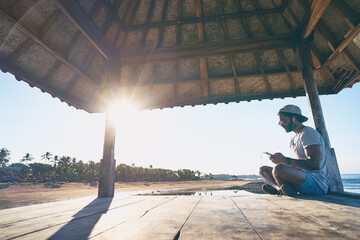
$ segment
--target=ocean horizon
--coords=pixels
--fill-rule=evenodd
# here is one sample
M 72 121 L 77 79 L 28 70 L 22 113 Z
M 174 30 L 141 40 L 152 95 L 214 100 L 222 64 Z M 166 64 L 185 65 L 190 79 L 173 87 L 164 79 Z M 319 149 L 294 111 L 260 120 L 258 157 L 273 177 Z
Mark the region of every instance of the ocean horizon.
M 346 192 L 359 193 L 360 195 L 360 174 L 341 174 L 341 176 L 343 183 L 344 191 Z

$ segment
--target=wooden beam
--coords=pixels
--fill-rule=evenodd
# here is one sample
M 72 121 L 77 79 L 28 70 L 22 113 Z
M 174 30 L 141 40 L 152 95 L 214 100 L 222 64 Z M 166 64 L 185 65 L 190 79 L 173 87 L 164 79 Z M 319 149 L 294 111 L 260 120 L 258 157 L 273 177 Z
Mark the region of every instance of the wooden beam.
M 352 66 L 359 74 L 360 72 L 360 65 L 359 63 L 352 55 L 348 50 L 344 49 L 342 53 L 345 58 Z
M 355 10 L 350 7 L 342 0 L 332 0 L 331 3 L 331 4 L 346 21 L 349 25 L 349 26 L 353 28 L 356 27 L 360 20 L 358 15 Z
M 169 0 L 165 0 L 164 5 L 163 3 L 162 13 L 161 22 L 164 22 L 166 18 L 166 11 L 168 4 Z M 161 28 L 160 26 L 159 32 L 159 36 L 158 41 L 157 48 L 160 48 L 162 44 L 164 29 L 163 25 Z
M 288 79 L 292 90 L 295 91 L 296 91 L 296 86 L 294 82 L 294 80 L 291 74 L 291 70 L 289 68 L 288 64 L 286 62 L 285 58 L 280 50 L 279 51 L 278 49 L 277 54 L 280 59 L 280 60 L 282 63 L 287 72 Z
M 148 23 L 150 22 L 152 14 L 155 4 L 155 0 L 151 0 L 149 8 L 147 14 L 145 22 Z M 147 28 L 144 28 L 142 32 L 142 34 L 140 44 L 140 48 L 144 48 L 145 42 L 146 42 L 146 38 L 148 30 Z
M 115 116 L 111 115 L 114 113 L 107 112 L 106 117 L 105 135 L 103 151 L 103 159 L 101 159 L 100 166 L 99 182 L 98 195 L 99 198 L 114 197 L 115 172 L 115 160 L 114 155 L 115 143 L 116 127 Z
M 329 82 L 330 79 L 334 79 L 328 67 L 321 68 L 321 64 L 322 64 L 321 60 L 320 60 L 318 51 L 316 48 L 315 44 L 312 42 L 311 41 L 310 46 L 311 54 L 314 65 L 314 68 L 318 70 L 326 82 Z
M 279 7 L 283 5 L 284 5 L 284 10 L 282 13 L 282 15 L 290 27 L 292 31 L 293 30 L 297 29 L 298 25 L 298 23 L 291 10 L 288 6 L 288 0 L 272 0 L 275 5 Z
M 319 20 L 319 21 L 316 27 L 317 29 L 327 42 L 329 47 L 330 47 L 333 52 L 334 52 L 339 45 L 339 41 L 337 40 L 335 35 L 326 25 L 322 20 Z
M 280 50 L 277 50 L 276 52 L 279 58 L 287 72 L 291 72 L 282 53 Z M 270 27 L 267 25 L 265 17 L 262 15 L 260 18 L 263 26 L 268 35 L 272 35 L 274 34 Z M 290 86 L 293 91 L 296 91 L 296 87 L 293 79 L 291 74 L 289 73 L 287 75 Z M 257 0 L 253 0 L 253 1 L 257 10 L 258 9 L 260 8 L 260 5 Z M 261 67 L 261 63 L 259 59 L 259 64 Z M 268 83 L 268 81 L 266 77 L 266 82 Z M 268 84 L 269 86 L 270 89 L 270 85 Z
M 67 58 L 54 47 L 49 43 L 47 43 L 36 33 L 26 27 L 22 24 L 20 20 L 17 20 L 13 18 L 6 13 L 4 11 L 0 10 L 0 15 L 6 18 L 11 22 L 21 31 L 46 50 L 63 63 L 73 70 L 78 74 L 79 74 L 90 82 L 92 83 L 96 82 L 88 76 L 77 67 L 66 59 Z
M 340 81 L 337 84 L 334 88 L 334 92 L 337 93 L 338 93 L 344 89 L 348 87 L 353 87 L 351 86 L 357 82 L 360 82 L 360 74 L 359 72 L 355 74 L 352 77 L 344 78 Z
M 320 20 L 318 23 L 317 28 L 322 35 L 324 37 L 332 51 L 335 52 L 339 44 L 334 33 Z M 343 55 L 346 59 L 354 68 L 357 72 L 360 72 L 360 66 L 356 59 L 352 56 L 350 52 L 345 49 L 343 49 L 342 53 Z
M 110 1 L 106 0 L 100 0 L 108 9 L 109 13 L 114 20 L 116 21 L 119 26 L 120 31 L 125 30 L 125 26 L 122 20 L 119 16 L 118 14 L 118 10 L 122 2 L 122 0 L 116 0 L 116 1 L 113 5 Z
M 217 6 L 219 10 L 221 17 L 222 26 L 224 34 L 224 36 L 225 40 L 229 40 L 228 32 L 227 29 L 224 17 L 224 14 L 221 2 L 220 0 L 216 0 Z
M 312 59 L 310 49 L 310 44 L 307 42 L 302 42 L 298 44 L 298 48 L 302 73 L 304 81 L 304 87 L 314 122 L 316 130 L 321 134 L 324 140 L 326 152 L 326 159 L 329 172 L 330 188 L 331 192 L 343 192 L 343 187 L 341 178 L 336 158 L 334 151 L 331 146 L 328 134 L 325 123 L 325 119 L 323 113 L 319 96 L 316 84 L 314 79 L 312 67 Z
M 323 62 L 322 68 L 328 66 L 347 46 L 360 32 L 360 24 L 358 24 L 357 27 L 350 31 L 350 32 L 344 40 L 335 50 L 327 59 L 324 63 Z
M 97 52 L 95 48 L 92 48 L 88 53 L 85 58 L 83 62 L 82 63 L 82 70 L 85 71 L 88 67 L 89 65 L 96 55 Z M 68 84 L 65 90 L 65 92 L 71 91 L 77 81 L 81 76 L 82 75 L 76 74 L 73 78 Z
M 360 24 L 358 24 L 357 27 L 352 30 L 345 39 L 335 50 L 326 60 L 321 67 L 324 67 L 329 65 L 349 44 L 360 32 Z
M 203 98 L 207 100 L 210 96 L 210 90 L 209 81 L 207 81 L 208 77 L 208 69 L 207 62 L 205 57 L 201 57 L 199 58 L 200 72 L 200 77 L 202 80 L 202 84 Z M 204 27 L 202 22 L 198 22 L 197 25 L 197 34 L 199 43 L 203 43 L 205 42 L 204 35 Z M 201 0 L 196 0 L 195 5 L 195 7 L 196 17 L 200 18 L 202 15 L 202 11 Z
M 229 55 L 238 52 L 253 52 L 286 48 L 292 48 L 295 44 L 294 39 L 292 35 L 286 34 L 284 35 L 276 35 L 257 38 L 252 38 L 239 40 L 216 42 L 203 43 L 194 45 L 174 47 L 175 48 L 164 48 L 153 50 L 145 49 L 126 52 L 121 53 L 118 58 L 119 64 L 124 65 L 128 65 L 141 63 L 155 61 L 160 61 L 184 58 L 205 57 L 215 55 Z
M 179 23 L 181 23 L 182 15 L 182 0 L 177 0 L 178 4 L 177 13 L 179 17 L 179 20 L 176 25 L 176 46 L 179 46 L 181 41 L 181 36 L 182 28 L 181 30 L 182 25 Z
M 283 11 L 283 7 L 276 7 L 278 8 L 257 10 L 239 13 L 226 14 L 213 16 L 204 16 L 179 20 L 163 21 L 154 23 L 126 26 L 127 31 L 128 30 L 133 30 L 146 28 L 161 27 L 162 27 L 179 24 L 193 24 L 201 22 L 215 21 L 219 21 L 227 19 L 245 19 L 252 16 L 255 16 L 267 14 L 271 14 L 282 13 Z
M 237 73 L 234 61 L 233 55 L 229 55 L 230 63 L 233 75 L 234 75 L 234 79 L 232 80 L 234 80 L 235 92 L 236 95 L 240 95 L 240 89 L 238 79 L 235 77 L 237 77 Z
M 299 73 L 297 69 L 290 69 L 290 72 L 287 72 L 286 69 L 276 69 L 278 70 L 266 71 L 264 69 L 264 73 L 262 73 L 258 71 L 254 72 L 246 72 L 240 73 L 235 76 L 233 75 L 235 74 L 229 74 L 224 76 L 220 76 L 203 78 L 177 78 L 175 83 L 173 80 L 167 81 L 155 82 L 148 82 L 141 85 L 142 86 L 153 86 L 158 84 L 160 85 L 164 83 L 171 83 L 176 84 L 184 82 L 191 83 L 197 83 L 203 81 L 209 82 L 214 81 L 230 79 L 236 79 L 240 81 L 245 78 L 260 77 L 267 76 L 277 76 L 286 74 L 290 73 Z M 124 83 L 118 86 L 121 88 L 122 87 L 130 86 L 128 87 L 132 87 L 139 86 L 135 83 L 130 83 L 126 84 Z
M 158 109 L 167 108 L 171 108 L 175 106 L 181 106 L 181 107 L 189 105 L 193 106 L 196 105 L 202 105 L 222 103 L 236 102 L 245 101 L 249 102 L 253 100 L 272 99 L 279 98 L 283 99 L 289 97 L 293 97 L 304 96 L 305 92 L 303 90 L 299 90 L 291 93 L 290 92 L 282 93 L 272 93 L 271 95 L 267 94 L 244 95 L 224 97 L 218 97 L 214 96 L 208 99 L 188 99 L 181 101 L 177 101 L 175 105 L 167 103 L 154 105 L 148 105 L 147 108 L 149 109 L 153 109 L 160 108 Z M 324 94 L 331 94 L 333 90 L 326 87 L 319 89 L 319 93 Z
M 309 19 L 306 23 L 304 27 L 304 32 L 303 30 L 302 36 L 304 39 L 308 37 L 316 26 L 322 15 L 323 14 L 330 3 L 331 0 L 315 0 L 317 1 L 313 1 L 310 10 L 310 14 Z
M 120 30 L 117 37 L 115 47 L 116 49 L 120 49 L 124 43 L 127 32 L 127 30 L 125 30 L 125 28 L 130 22 L 131 21 L 134 14 L 136 8 L 137 8 L 139 1 L 140 0 L 133 0 L 129 2 L 129 3 L 123 19 L 124 29 Z
M 256 50 L 254 53 L 254 54 L 257 64 L 262 74 L 262 77 L 267 90 L 268 94 L 272 92 L 272 90 L 267 78 L 268 77 L 264 74 L 265 72 L 262 65 L 261 60 Z M 250 38 L 252 37 L 252 33 L 251 32 L 248 24 L 247 19 L 245 19 L 241 21 L 243 25 L 248 38 Z M 263 18 L 260 18 L 265 29 L 270 36 L 271 32 L 266 26 Z M 239 2 L 237 2 L 237 7 L 240 12 L 244 12 Z M 257 3 L 254 3 L 256 8 L 259 7 L 255 4 Z
M 11 64 L 7 61 L 7 59 L 0 58 L 0 65 L 1 69 L 5 70 L 13 74 L 17 79 L 21 79 L 28 83 L 31 87 L 35 86 L 41 90 L 41 91 L 49 93 L 52 97 L 56 97 L 60 99 L 63 103 L 64 100 L 69 106 L 73 106 L 77 109 L 82 109 L 86 111 L 91 113 L 95 112 L 91 105 L 94 103 L 88 103 L 82 102 L 68 95 L 64 92 L 51 86 L 46 82 L 42 81 L 39 81 L 39 78 L 34 75 L 35 74 L 29 72 L 25 72 L 21 69 Z
M 270 85 L 266 74 L 265 73 L 264 68 L 263 68 L 261 60 L 258 54 L 259 53 L 255 53 L 254 55 L 257 62 L 259 68 L 262 74 L 263 80 L 265 84 L 268 94 L 271 94 L 272 93 L 272 89 Z
M 92 44 L 106 59 L 113 54 L 112 46 L 110 45 L 104 37 L 101 31 L 99 31 L 95 24 L 91 21 L 81 7 L 73 0 L 57 0 L 58 6 L 63 12 L 74 24 Z

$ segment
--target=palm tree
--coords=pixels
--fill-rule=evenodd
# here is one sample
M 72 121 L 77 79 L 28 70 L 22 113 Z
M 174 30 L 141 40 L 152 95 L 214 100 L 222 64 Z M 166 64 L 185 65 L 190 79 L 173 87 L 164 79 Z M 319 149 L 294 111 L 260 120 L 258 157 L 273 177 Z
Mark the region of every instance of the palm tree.
M 9 161 L 10 159 L 9 155 L 10 157 L 10 152 L 9 150 L 5 148 L 1 148 L 0 151 L 0 167 L 6 167 L 6 165 Z
M 54 166 L 56 169 L 57 164 L 59 161 L 58 155 L 55 155 L 52 161 L 54 162 Z
M 52 159 L 52 154 L 50 152 L 46 152 L 45 154 L 41 156 L 43 161 L 44 158 L 45 160 L 45 165 L 46 163 L 46 158 L 48 160 Z
M 25 166 L 27 163 L 27 161 L 32 161 L 34 159 L 30 153 L 28 153 L 24 156 L 23 157 L 20 161 L 21 162 L 25 162 Z

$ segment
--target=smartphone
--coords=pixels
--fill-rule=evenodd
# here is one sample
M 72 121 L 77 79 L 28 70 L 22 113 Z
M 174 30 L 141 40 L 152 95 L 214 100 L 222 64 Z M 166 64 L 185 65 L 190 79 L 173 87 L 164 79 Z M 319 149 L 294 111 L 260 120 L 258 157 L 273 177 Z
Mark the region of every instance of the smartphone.
M 271 156 L 272 154 L 268 152 L 263 152 L 263 153 L 268 155 Z

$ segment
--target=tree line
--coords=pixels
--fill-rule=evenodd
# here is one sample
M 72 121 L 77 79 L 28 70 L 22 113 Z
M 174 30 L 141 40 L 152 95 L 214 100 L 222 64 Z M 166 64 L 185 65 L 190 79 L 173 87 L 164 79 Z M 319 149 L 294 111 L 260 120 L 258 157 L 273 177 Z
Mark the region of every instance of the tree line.
M 39 182 L 56 181 L 85 182 L 96 181 L 99 179 L 100 163 L 92 161 L 87 162 L 66 156 L 53 156 L 51 153 L 47 152 L 41 158 L 46 162 L 42 163 L 32 162 L 34 159 L 29 153 L 25 154 L 19 163 L 15 163 L 9 164 L 10 156 L 10 151 L 3 147 L 0 151 L 0 181 L 4 182 L 13 181 Z M 187 169 L 173 170 L 155 168 L 151 165 L 147 168 L 135 166 L 136 164 L 128 165 L 122 163 L 116 166 L 116 181 L 122 181 L 126 182 L 135 181 L 177 181 L 200 180 L 200 172 Z

